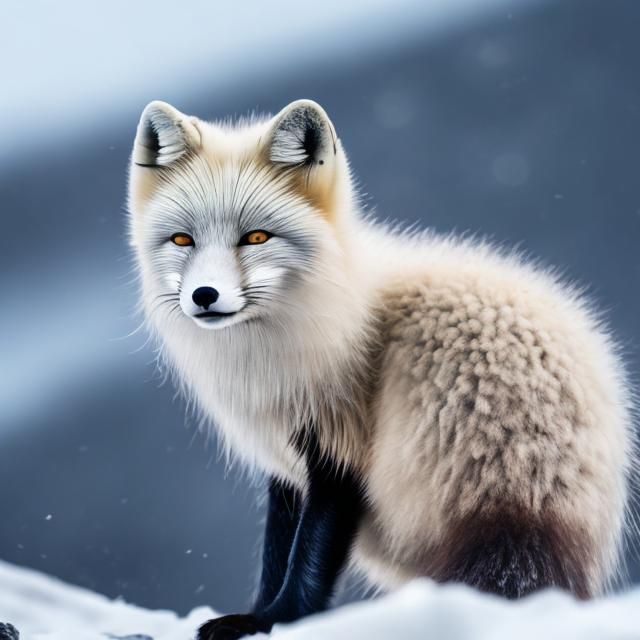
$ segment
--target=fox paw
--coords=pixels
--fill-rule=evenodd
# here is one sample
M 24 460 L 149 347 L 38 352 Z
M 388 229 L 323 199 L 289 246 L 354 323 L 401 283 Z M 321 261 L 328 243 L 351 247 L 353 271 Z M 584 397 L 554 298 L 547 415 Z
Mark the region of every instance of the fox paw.
M 198 631 L 197 640 L 236 640 L 247 635 L 252 635 L 259 632 L 268 632 L 271 628 L 263 624 L 252 614 L 233 614 L 210 620 L 201 626 Z
M 0 640 L 19 640 L 19 633 L 13 625 L 6 623 L 0 623 Z

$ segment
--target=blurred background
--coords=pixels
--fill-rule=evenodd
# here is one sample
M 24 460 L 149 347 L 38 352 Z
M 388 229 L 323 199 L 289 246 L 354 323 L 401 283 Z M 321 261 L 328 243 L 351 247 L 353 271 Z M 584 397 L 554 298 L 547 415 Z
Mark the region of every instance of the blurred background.
M 185 420 L 183 403 L 154 371 L 152 350 L 133 312 L 137 297 L 126 239 L 124 211 L 128 157 L 139 115 L 146 102 L 160 98 L 207 120 L 255 111 L 275 112 L 297 97 L 315 98 L 328 110 L 346 147 L 368 203 L 380 215 L 445 230 L 472 231 L 521 248 L 585 285 L 609 319 L 636 381 L 640 370 L 640 249 L 640 82 L 640 4 L 635 0 L 327 0 L 317 5 L 290 0 L 219 2 L 116 1 L 92 3 L 7 0 L 0 9 L 0 292 L 0 509 L 0 558 L 148 607 L 168 607 L 183 613 L 204 602 L 222 611 L 242 610 L 252 590 L 261 515 L 256 493 L 238 470 L 225 470 L 214 445 Z M 630 556 L 630 578 L 640 582 L 639 561 Z

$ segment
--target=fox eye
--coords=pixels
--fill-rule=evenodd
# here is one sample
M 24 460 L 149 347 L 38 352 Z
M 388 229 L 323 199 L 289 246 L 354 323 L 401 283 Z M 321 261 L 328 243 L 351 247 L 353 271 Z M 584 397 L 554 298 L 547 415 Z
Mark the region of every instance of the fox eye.
M 239 245 L 251 245 L 262 244 L 271 238 L 273 234 L 263 230 L 255 230 L 245 234 L 240 240 Z
M 171 236 L 171 241 L 175 244 L 182 247 L 193 246 L 194 242 L 193 238 L 189 235 L 185 233 L 176 233 Z

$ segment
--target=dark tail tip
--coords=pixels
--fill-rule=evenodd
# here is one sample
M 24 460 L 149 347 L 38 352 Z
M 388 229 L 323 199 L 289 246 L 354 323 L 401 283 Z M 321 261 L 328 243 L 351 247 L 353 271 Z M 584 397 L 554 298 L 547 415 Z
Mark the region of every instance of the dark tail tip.
M 432 557 L 434 561 L 430 574 L 437 580 L 443 582 L 451 581 L 464 583 L 483 591 L 497 594 L 512 599 L 519 598 L 546 587 L 557 587 L 570 592 L 583 600 L 592 596 L 588 575 L 588 568 L 591 546 L 583 533 L 550 515 L 535 516 L 523 510 L 501 509 L 470 516 L 453 525 L 447 533 L 447 540 Z

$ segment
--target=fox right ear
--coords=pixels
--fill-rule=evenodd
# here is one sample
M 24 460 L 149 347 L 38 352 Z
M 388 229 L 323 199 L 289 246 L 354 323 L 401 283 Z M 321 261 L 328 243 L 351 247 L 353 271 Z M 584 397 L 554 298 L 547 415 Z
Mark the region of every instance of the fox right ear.
M 133 149 L 132 160 L 134 164 L 145 167 L 168 166 L 182 156 L 189 150 L 199 147 L 201 142 L 200 133 L 193 120 L 170 105 L 161 101 L 153 101 L 146 106 L 143 112 L 139 123 Z
M 311 167 L 331 163 L 336 153 L 336 135 L 332 124 L 327 115 L 320 105 L 311 100 L 297 100 L 286 107 L 274 117 L 269 140 L 269 157 L 272 162 L 285 165 L 294 165 Z

